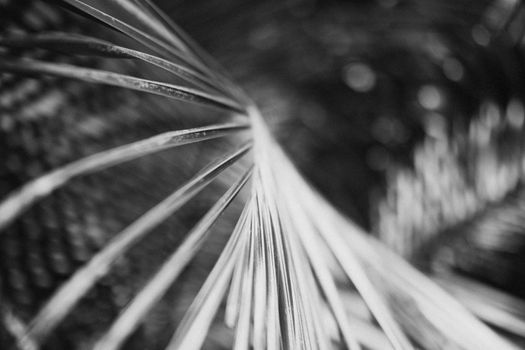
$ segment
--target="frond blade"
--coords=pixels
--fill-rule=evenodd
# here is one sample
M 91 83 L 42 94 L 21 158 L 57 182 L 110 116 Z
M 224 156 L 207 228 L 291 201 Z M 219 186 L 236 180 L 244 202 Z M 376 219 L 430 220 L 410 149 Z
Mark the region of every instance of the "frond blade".
M 197 252 L 204 242 L 206 238 L 210 233 L 210 228 L 250 178 L 252 169 L 248 169 L 237 182 L 233 184 L 230 188 L 214 205 L 195 226 L 188 234 L 184 241 L 168 259 L 159 270 L 134 298 L 120 315 L 107 332 L 102 336 L 94 347 L 94 349 L 105 350 L 118 349 L 122 343 L 136 328 L 146 314 L 176 280 L 180 274 Z
M 114 29 L 123 33 L 132 39 L 137 41 L 161 55 L 163 55 L 176 61 L 179 60 L 185 64 L 201 72 L 210 77 L 215 77 L 213 72 L 197 59 L 190 57 L 184 52 L 170 42 L 166 42 L 162 37 L 160 38 L 155 35 L 150 34 L 140 29 L 124 20 L 118 18 L 102 10 L 107 4 L 103 2 L 96 4 L 90 4 L 90 1 L 80 0 L 61 0 L 66 3 L 91 16 L 99 20 Z M 112 0 L 108 3 L 113 5 L 117 4 L 121 11 L 121 15 L 128 12 L 118 4 L 119 0 Z
M 91 83 L 104 84 L 139 91 L 162 96 L 182 101 L 211 106 L 233 112 L 237 113 L 244 114 L 244 110 L 242 106 L 228 98 L 207 93 L 194 89 L 167 83 L 139 78 L 133 76 L 111 72 L 103 70 L 80 67 L 67 64 L 53 63 L 27 59 L 0 60 L 0 71 L 11 73 L 17 73 L 37 75 L 49 75 L 53 76 L 80 80 Z
M 28 332 L 26 337 L 27 341 L 41 342 L 71 310 L 74 305 L 88 292 L 91 286 L 108 272 L 118 257 L 122 256 L 131 246 L 144 236 L 153 228 L 162 222 L 214 180 L 220 173 L 249 151 L 251 146 L 248 144 L 214 162 L 201 171 L 183 186 L 175 191 L 168 197 L 148 211 L 118 234 L 83 267 L 78 270 L 51 298 L 30 323 Z
M 252 208 L 249 201 L 243 211 L 234 230 L 213 269 L 208 276 L 195 299 L 169 343 L 166 349 L 172 350 L 179 349 L 200 349 L 205 339 L 208 330 L 230 282 L 234 264 L 238 259 L 247 238 L 248 220 Z
M 449 292 L 468 309 L 475 315 L 484 321 L 508 332 L 521 337 L 525 337 L 525 303 L 520 299 L 500 291 L 473 281 L 467 278 L 456 275 L 447 275 L 441 276 L 436 276 L 432 279 L 444 289 Z
M 20 189 L 10 195 L 0 203 L 0 232 L 25 210 L 38 200 L 46 196 L 75 178 L 89 174 L 141 157 L 170 148 L 221 137 L 246 129 L 247 125 L 230 123 L 169 132 L 104 151 L 95 154 L 78 160 L 56 169 L 27 183 Z
M 83 35 L 55 32 L 35 34 L 15 34 L 4 37 L 0 37 L 0 46 L 22 49 L 29 49 L 40 48 L 65 53 L 72 55 L 87 55 L 114 58 L 120 58 L 137 59 L 165 70 L 204 90 L 212 89 L 217 92 L 225 94 L 229 94 L 227 88 L 222 87 L 219 81 L 213 80 L 186 66 L 140 51 L 117 45 L 107 41 Z

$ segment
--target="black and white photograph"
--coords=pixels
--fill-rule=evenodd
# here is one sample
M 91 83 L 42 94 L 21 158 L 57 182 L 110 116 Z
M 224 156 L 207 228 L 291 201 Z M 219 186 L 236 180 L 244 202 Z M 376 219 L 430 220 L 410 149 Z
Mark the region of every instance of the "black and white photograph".
M 0 0 L 0 350 L 525 350 L 525 0 Z

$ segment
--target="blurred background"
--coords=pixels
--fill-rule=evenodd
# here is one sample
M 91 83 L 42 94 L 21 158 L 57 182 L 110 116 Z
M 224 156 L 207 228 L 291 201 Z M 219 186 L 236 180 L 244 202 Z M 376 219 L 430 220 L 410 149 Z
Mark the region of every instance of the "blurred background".
M 518 0 L 475 1 L 412 1 L 408 0 L 336 1 L 291 0 L 259 3 L 228 1 L 194 4 L 189 2 L 159 3 L 240 82 L 261 107 L 279 139 L 302 171 L 337 207 L 418 265 L 427 269 L 450 269 L 476 278 L 521 297 L 525 297 L 523 196 L 520 185 L 523 174 L 523 142 L 525 63 L 523 44 L 525 29 L 525 10 Z

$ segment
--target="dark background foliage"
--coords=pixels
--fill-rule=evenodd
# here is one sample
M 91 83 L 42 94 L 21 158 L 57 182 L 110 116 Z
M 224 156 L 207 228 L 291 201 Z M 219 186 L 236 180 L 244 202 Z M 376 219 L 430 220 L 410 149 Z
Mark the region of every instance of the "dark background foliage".
M 451 2 L 394 0 L 372 1 L 209 1 L 198 3 L 183 1 L 158 3 L 171 15 L 202 45 L 250 92 L 273 123 L 279 137 L 306 175 L 331 198 L 333 202 L 363 225 L 370 227 L 369 214 L 372 196 L 384 185 L 385 169 L 409 164 L 413 147 L 425 137 L 424 123 L 428 112 L 418 101 L 418 93 L 423 85 L 436 86 L 443 100 L 437 110 L 445 119 L 448 129 L 464 130 L 484 99 L 492 99 L 503 106 L 512 97 L 523 93 L 523 66 L 522 53 L 506 35 L 501 35 L 489 45 L 480 44 L 484 35 L 491 35 L 503 26 L 510 11 L 498 2 L 464 0 Z M 371 71 L 373 82 L 369 89 L 352 89 L 348 69 L 357 63 L 365 65 Z M 461 77 L 450 77 L 455 64 L 459 65 Z

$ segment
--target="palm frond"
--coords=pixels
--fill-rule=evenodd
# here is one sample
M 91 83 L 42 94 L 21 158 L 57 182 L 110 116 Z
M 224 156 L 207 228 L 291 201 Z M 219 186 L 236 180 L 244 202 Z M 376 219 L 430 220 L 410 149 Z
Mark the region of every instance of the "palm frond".
M 523 300 L 482 284 L 461 276 L 450 274 L 452 275 L 445 275 L 435 276 L 434 280 L 441 286 L 462 303 L 475 315 L 484 321 L 508 332 L 522 337 L 525 333 L 525 304 Z M 476 290 L 476 294 L 471 292 Z
M 65 0 L 64 2 L 95 18 L 135 40 L 152 49 L 159 54 L 163 54 L 176 61 L 180 60 L 189 66 L 205 72 L 213 77 L 214 73 L 207 68 L 198 60 L 188 56 L 178 40 L 178 45 L 175 47 L 171 41 L 172 35 L 168 41 L 165 36 L 166 31 L 162 30 L 160 36 L 158 24 L 142 11 L 140 11 L 132 1 L 112 1 L 102 4 L 97 1 Z M 149 33 L 132 23 L 136 19 L 138 25 L 144 25 L 153 31 Z M 100 10 L 109 7 L 109 11 Z M 132 21 L 124 20 L 129 17 Z M 114 10 L 110 12 L 113 6 Z
M 150 93 L 184 101 L 202 104 L 242 113 L 243 109 L 240 105 L 229 99 L 182 86 L 144 79 L 126 75 L 100 70 L 85 68 L 64 64 L 52 63 L 26 59 L 20 60 L 3 60 L 0 64 L 0 71 L 11 73 L 46 75 L 83 80 L 90 83 L 100 83 Z
M 248 241 L 245 234 L 249 223 L 248 213 L 253 210 L 250 204 L 247 204 L 233 232 L 213 269 L 207 278 L 188 311 L 175 332 L 166 349 L 199 349 L 204 341 L 207 332 L 219 307 L 223 297 L 227 289 L 235 262 L 239 262 L 238 258 L 243 250 L 243 242 Z
M 217 89 L 221 87 L 217 82 L 188 67 L 141 51 L 135 50 L 120 46 L 95 38 L 76 34 L 76 35 L 66 33 L 52 32 L 33 35 L 11 35 L 0 39 L 0 46 L 22 49 L 30 49 L 39 48 L 61 52 L 72 55 L 85 55 L 106 57 L 113 58 L 128 58 L 140 60 L 163 69 L 203 89 Z M 228 90 L 218 90 L 223 93 L 228 94 Z
M 240 176 L 196 224 L 181 243 L 129 301 L 109 327 L 89 347 L 100 350 L 121 348 L 211 237 L 210 230 L 251 177 L 251 187 L 247 196 L 239 196 L 245 205 L 217 260 L 169 341 L 166 349 L 197 349 L 202 348 L 225 300 L 224 323 L 234 332 L 232 344 L 234 349 L 327 349 L 342 346 L 355 350 L 373 344 L 362 335 L 380 333 L 382 337 L 374 346 L 398 350 L 449 348 L 470 350 L 491 349 L 511 350 L 516 347 L 500 337 L 437 285 L 340 213 L 306 181 L 272 135 L 260 112 L 238 88 L 207 62 L 207 58 L 161 13 L 147 1 L 103 1 L 63 0 L 69 5 L 119 31 L 152 51 L 127 48 L 94 38 L 62 34 L 43 36 L 6 37 L 0 40 L 0 45 L 9 48 L 28 48 L 32 46 L 60 51 L 73 55 L 83 54 L 113 58 L 134 58 L 168 71 L 196 88 L 98 69 L 34 59 L 0 57 L 0 70 L 12 74 L 50 75 L 141 91 L 184 102 L 191 102 L 247 117 L 248 123 L 232 122 L 170 132 L 97 153 L 64 166 L 31 181 L 0 203 L 0 232 L 10 226 L 27 208 L 74 178 L 90 174 L 177 146 L 228 136 L 238 136 L 238 131 L 250 129 L 250 140 L 234 150 L 214 158 L 211 163 L 120 231 L 55 291 L 26 326 L 11 320 L 20 349 L 37 349 L 45 346 L 46 341 L 80 302 L 132 247 L 147 240 L 148 233 L 166 221 L 226 171 L 238 165 Z M 355 289 L 374 319 L 366 323 L 345 310 L 345 292 Z M 248 162 L 239 161 L 252 151 Z M 380 331 L 370 324 L 377 321 Z
M 115 349 L 120 347 L 122 343 L 136 328 L 144 316 L 162 296 L 197 252 L 206 239 L 206 235 L 210 234 L 209 229 L 231 202 L 248 180 L 251 174 L 251 168 L 225 193 L 203 217 L 195 227 L 188 234 L 185 240 L 170 257 L 156 274 L 133 299 L 104 336 L 100 339 L 98 344 L 93 348 L 108 349 Z
M 39 199 L 48 195 L 74 178 L 92 173 L 141 157 L 170 148 L 230 135 L 230 134 L 247 128 L 244 124 L 223 124 L 170 132 L 101 152 L 76 161 L 52 171 L 33 180 L 4 200 L 0 205 L 0 228 L 5 227 L 25 210 Z
M 210 165 L 172 194 L 140 217 L 134 222 L 118 234 L 98 253 L 90 260 L 88 264 L 75 273 L 55 294 L 31 322 L 27 334 L 27 338 L 30 343 L 42 341 L 71 310 L 72 308 L 97 280 L 104 276 L 119 257 L 123 255 L 129 247 L 135 243 L 154 227 L 162 222 L 209 184 L 224 170 L 250 150 L 250 144 L 243 146 L 234 152 L 226 155 Z

